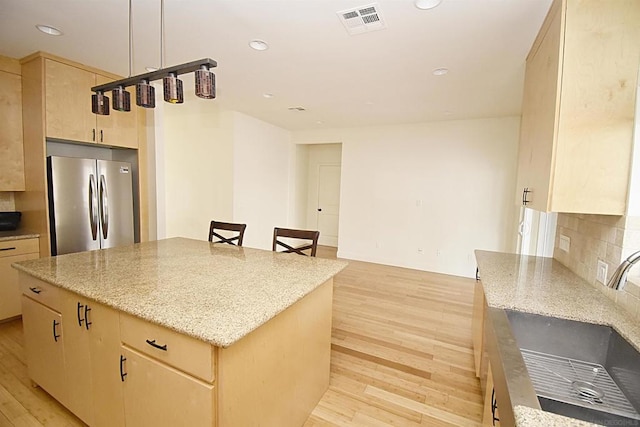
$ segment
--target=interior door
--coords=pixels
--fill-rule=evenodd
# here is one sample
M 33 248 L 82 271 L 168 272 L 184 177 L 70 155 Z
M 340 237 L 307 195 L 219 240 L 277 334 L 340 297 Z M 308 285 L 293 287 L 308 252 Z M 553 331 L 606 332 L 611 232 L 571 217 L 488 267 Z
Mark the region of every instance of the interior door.
M 338 243 L 338 232 L 340 200 L 340 191 L 341 165 L 320 164 L 318 174 L 318 189 L 317 228 L 320 232 L 319 244 L 336 247 Z

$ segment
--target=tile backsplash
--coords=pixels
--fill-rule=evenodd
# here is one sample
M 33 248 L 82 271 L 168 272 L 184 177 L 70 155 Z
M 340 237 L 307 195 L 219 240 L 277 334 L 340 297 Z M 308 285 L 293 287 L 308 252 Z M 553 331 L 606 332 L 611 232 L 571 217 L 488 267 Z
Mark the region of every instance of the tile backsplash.
M 0 211 L 15 211 L 15 207 L 14 196 L 13 192 L 0 192 Z
M 557 228 L 554 249 L 554 258 L 591 284 L 635 317 L 640 319 L 640 265 L 634 266 L 630 273 L 631 278 L 622 291 L 613 290 L 608 288 L 596 280 L 598 260 L 605 262 L 608 266 L 607 279 L 611 276 L 619 264 L 627 257 L 640 249 L 640 217 L 597 215 L 572 214 L 558 213 Z M 560 249 L 559 244 L 561 235 L 570 238 L 569 252 Z

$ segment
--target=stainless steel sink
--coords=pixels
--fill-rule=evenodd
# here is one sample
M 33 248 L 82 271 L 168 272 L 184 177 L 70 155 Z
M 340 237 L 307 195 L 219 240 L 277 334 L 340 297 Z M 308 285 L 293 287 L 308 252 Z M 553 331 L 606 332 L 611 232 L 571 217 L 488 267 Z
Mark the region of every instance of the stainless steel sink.
M 505 309 L 513 334 L 521 351 L 528 373 L 543 410 L 599 424 L 610 425 L 640 425 L 640 353 L 613 329 L 606 326 L 525 313 Z

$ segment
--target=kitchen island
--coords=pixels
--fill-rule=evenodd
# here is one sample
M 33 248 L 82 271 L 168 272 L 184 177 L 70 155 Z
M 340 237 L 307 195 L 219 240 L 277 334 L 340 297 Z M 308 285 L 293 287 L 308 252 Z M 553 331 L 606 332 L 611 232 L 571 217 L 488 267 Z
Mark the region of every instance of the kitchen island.
M 346 266 L 346 262 L 320 259 L 180 238 L 176 238 L 123 247 L 65 255 L 18 263 L 23 304 L 23 318 L 28 369 L 31 379 L 90 425 L 196 425 L 219 426 L 261 425 L 302 425 L 329 385 L 332 288 L 333 276 Z

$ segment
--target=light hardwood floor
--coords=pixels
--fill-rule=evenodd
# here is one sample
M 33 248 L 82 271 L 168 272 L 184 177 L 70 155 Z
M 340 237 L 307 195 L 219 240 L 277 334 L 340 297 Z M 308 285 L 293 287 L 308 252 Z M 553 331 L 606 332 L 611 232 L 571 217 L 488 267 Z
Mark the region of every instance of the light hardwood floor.
M 479 426 L 483 409 L 479 382 L 475 376 L 472 347 L 471 322 L 474 280 L 355 261 L 351 261 L 348 267 L 335 277 L 331 373 L 330 387 L 304 426 Z M 33 388 L 26 373 L 21 320 L 0 323 L 0 426 L 81 426 L 85 425 L 39 388 Z M 318 253 L 319 257 L 335 258 L 335 249 L 320 246 Z

